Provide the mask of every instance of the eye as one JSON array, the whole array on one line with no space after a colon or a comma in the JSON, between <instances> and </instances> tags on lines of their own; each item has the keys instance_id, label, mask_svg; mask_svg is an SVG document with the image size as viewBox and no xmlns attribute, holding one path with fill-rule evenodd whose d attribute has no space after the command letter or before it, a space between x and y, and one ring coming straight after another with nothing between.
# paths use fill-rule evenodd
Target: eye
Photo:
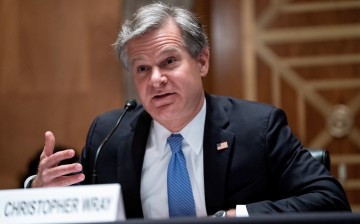
<instances>
[{"instance_id":1,"label":"eye","mask_svg":"<svg viewBox=\"0 0 360 224\"><path fill-rule=\"evenodd\" d=\"M144 72L150 69L148 68L150 67L146 66L141 65L143 66L138 66L137 68L137 72L142 73L140 72Z\"/></svg>"},{"instance_id":2,"label":"eye","mask_svg":"<svg viewBox=\"0 0 360 224\"><path fill-rule=\"evenodd\" d=\"M176 60L176 58L174 57L170 57L166 59L163 64L165 65L169 65L174 63Z\"/></svg>"}]
</instances>

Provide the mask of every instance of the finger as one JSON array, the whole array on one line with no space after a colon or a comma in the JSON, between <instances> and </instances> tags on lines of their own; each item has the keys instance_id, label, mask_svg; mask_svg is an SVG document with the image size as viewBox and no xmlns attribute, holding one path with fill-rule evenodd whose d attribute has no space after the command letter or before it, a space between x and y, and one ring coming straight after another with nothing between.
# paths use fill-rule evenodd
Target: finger
<instances>
[{"instance_id":1,"label":"finger","mask_svg":"<svg viewBox=\"0 0 360 224\"><path fill-rule=\"evenodd\" d=\"M52 182L53 180L62 176L70 174L75 173L82 171L82 165L78 163L74 163L74 164L63 165L59 166L49 169L42 171L41 175L43 184L46 184Z\"/></svg>"},{"instance_id":2,"label":"finger","mask_svg":"<svg viewBox=\"0 0 360 224\"><path fill-rule=\"evenodd\" d=\"M52 132L51 131L47 131L45 134L45 144L43 152L44 152L47 157L53 154L54 149L55 145L55 138Z\"/></svg>"},{"instance_id":3,"label":"finger","mask_svg":"<svg viewBox=\"0 0 360 224\"><path fill-rule=\"evenodd\" d=\"M45 157L40 161L38 170L45 170L56 166L63 160L71 158L75 156L75 151L71 149L66 150L60 151L48 157Z\"/></svg>"},{"instance_id":4,"label":"finger","mask_svg":"<svg viewBox=\"0 0 360 224\"><path fill-rule=\"evenodd\" d=\"M70 176L62 176L57 178L51 182L43 186L46 187L50 187L67 186L72 185L80 182L84 180L85 179L85 175L81 173L79 174L78 174Z\"/></svg>"},{"instance_id":5,"label":"finger","mask_svg":"<svg viewBox=\"0 0 360 224\"><path fill-rule=\"evenodd\" d=\"M75 164L63 165L41 171L40 177L41 175L41 182L43 186L49 186L49 184L53 183L55 180L63 176L71 174L77 173L81 171L83 169L82 168L81 164L77 163L73 163Z\"/></svg>"}]
</instances>

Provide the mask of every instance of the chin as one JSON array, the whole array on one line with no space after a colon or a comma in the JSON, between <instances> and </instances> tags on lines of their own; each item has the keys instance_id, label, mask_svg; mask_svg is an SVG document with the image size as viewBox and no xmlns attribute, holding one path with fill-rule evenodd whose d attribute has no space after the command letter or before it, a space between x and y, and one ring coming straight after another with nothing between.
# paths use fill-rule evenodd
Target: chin
<instances>
[{"instance_id":1,"label":"chin","mask_svg":"<svg viewBox=\"0 0 360 224\"><path fill-rule=\"evenodd\" d=\"M160 110L156 110L158 111L150 115L152 116L152 118L158 121L163 122L169 123L173 122L178 119L179 119L178 113L176 112Z\"/></svg>"}]
</instances>

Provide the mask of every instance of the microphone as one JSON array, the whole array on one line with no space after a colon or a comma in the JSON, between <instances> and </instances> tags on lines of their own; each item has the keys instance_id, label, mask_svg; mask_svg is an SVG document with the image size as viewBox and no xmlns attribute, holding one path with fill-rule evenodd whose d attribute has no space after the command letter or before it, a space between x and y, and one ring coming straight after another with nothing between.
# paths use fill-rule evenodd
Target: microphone
<instances>
[{"instance_id":1,"label":"microphone","mask_svg":"<svg viewBox=\"0 0 360 224\"><path fill-rule=\"evenodd\" d=\"M115 125L107 136L106 136L97 149L94 160L94 163L92 175L92 184L97 184L97 174L96 169L97 167L98 157L102 149L109 139L113 134L119 125L122 119L127 112L133 110L137 105L137 103L135 99L130 99L128 100L127 100L124 107L124 111L121 115L117 121Z\"/></svg>"}]
</instances>

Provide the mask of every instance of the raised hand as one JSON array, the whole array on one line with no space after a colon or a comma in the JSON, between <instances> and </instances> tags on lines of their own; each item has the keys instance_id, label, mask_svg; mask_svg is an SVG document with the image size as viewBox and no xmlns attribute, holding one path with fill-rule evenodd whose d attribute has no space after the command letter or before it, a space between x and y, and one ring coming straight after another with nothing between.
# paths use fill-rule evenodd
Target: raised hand
<instances>
[{"instance_id":1,"label":"raised hand","mask_svg":"<svg viewBox=\"0 0 360 224\"><path fill-rule=\"evenodd\" d=\"M67 186L83 181L85 178L84 174L78 172L82 171L82 166L80 163L76 163L63 165L57 165L63 160L68 159L74 157L75 153L74 149L69 149L61 151L54 153L55 142L55 138L52 132L48 131L45 134L45 144L44 148L40 157L40 162L38 168L38 172L32 183L32 188L39 187ZM78 174L68 175L72 173L76 173Z\"/></svg>"}]
</instances>

